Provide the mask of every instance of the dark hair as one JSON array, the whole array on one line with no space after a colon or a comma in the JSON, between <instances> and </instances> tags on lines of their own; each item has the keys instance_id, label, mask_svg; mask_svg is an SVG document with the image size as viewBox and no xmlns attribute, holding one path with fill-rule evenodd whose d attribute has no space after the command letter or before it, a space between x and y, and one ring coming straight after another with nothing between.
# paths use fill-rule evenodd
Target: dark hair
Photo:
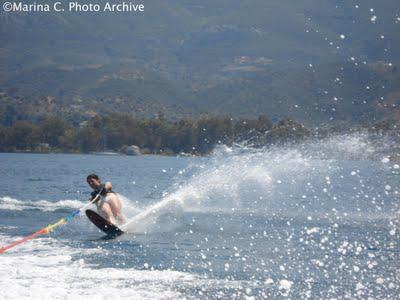
<instances>
[{"instance_id":1,"label":"dark hair","mask_svg":"<svg viewBox=\"0 0 400 300\"><path fill-rule=\"evenodd\" d=\"M98 175L93 173L94 174L89 174L86 179L86 181L89 181L91 179L99 180L99 176Z\"/></svg>"}]
</instances>

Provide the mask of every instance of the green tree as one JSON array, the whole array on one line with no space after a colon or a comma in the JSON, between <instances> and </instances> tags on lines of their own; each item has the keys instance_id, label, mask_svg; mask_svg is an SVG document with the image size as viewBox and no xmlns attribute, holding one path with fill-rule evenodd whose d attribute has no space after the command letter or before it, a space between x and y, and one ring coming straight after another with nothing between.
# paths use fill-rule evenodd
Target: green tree
<instances>
[{"instance_id":1,"label":"green tree","mask_svg":"<svg viewBox=\"0 0 400 300\"><path fill-rule=\"evenodd\" d=\"M98 150L101 149L102 151L102 134L99 129L87 127L80 130L78 132L76 139L77 148L81 151L85 153Z\"/></svg>"},{"instance_id":2,"label":"green tree","mask_svg":"<svg viewBox=\"0 0 400 300\"><path fill-rule=\"evenodd\" d=\"M38 128L40 133L40 141L44 143L48 143L51 147L56 147L60 146L60 139L65 133L69 126L66 123L66 122L60 119L56 118L52 117L54 118L49 118L40 123Z\"/></svg>"},{"instance_id":3,"label":"green tree","mask_svg":"<svg viewBox=\"0 0 400 300\"><path fill-rule=\"evenodd\" d=\"M39 142L36 126L28 122L24 121L17 121L11 128L9 137L10 141L9 142L17 148L15 149L24 150L29 150L33 149L35 145Z\"/></svg>"}]
</instances>

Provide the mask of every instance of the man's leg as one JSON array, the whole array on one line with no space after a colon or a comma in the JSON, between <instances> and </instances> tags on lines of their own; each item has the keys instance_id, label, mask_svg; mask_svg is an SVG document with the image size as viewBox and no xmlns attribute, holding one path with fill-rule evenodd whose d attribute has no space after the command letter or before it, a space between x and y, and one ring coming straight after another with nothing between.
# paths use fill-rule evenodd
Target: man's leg
<instances>
[{"instance_id":1,"label":"man's leg","mask_svg":"<svg viewBox=\"0 0 400 300\"><path fill-rule=\"evenodd\" d=\"M112 210L109 204L103 202L98 208L100 213L105 219L114 224L116 223L115 220Z\"/></svg>"},{"instance_id":2,"label":"man's leg","mask_svg":"<svg viewBox=\"0 0 400 300\"><path fill-rule=\"evenodd\" d=\"M120 225L126 223L126 220L122 213L122 205L117 195L114 194L109 196L108 195L107 202L110 206L112 212L115 217L119 222Z\"/></svg>"}]
</instances>

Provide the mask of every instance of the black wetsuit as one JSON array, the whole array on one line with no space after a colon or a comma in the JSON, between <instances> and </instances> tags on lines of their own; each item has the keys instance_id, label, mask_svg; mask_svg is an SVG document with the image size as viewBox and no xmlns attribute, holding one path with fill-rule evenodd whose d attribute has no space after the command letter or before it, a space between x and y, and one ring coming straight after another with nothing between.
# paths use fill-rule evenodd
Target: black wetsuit
<instances>
[{"instance_id":1,"label":"black wetsuit","mask_svg":"<svg viewBox=\"0 0 400 300\"><path fill-rule=\"evenodd\" d=\"M104 196L108 193L113 192L112 190L106 190L105 188L105 184L101 184L101 186L97 189L92 192L91 191L91 196L93 200L100 192L101 194L99 195Z\"/></svg>"}]
</instances>

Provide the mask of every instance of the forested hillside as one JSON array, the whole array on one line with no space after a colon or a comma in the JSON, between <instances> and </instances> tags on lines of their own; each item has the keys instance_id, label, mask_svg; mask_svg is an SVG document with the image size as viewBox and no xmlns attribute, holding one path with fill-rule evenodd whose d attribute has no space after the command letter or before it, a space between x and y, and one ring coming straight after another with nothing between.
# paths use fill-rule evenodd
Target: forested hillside
<instances>
[{"instance_id":1,"label":"forested hillside","mask_svg":"<svg viewBox=\"0 0 400 300\"><path fill-rule=\"evenodd\" d=\"M52 116L56 116L76 125L95 116L117 112L128 113L136 117L150 118L160 113L169 119L192 118L198 119L202 116L227 114L248 117L266 114L274 121L287 118L292 118L311 125L326 124L345 121L352 124L370 123L397 117L400 94L398 64L400 60L400 14L398 2L393 0L371 1L304 0L300 1L231 0L203 1L154 0L145 4L145 12L140 14L10 13L0 12L0 108L1 124L7 125L18 120L39 121Z\"/></svg>"}]
</instances>

